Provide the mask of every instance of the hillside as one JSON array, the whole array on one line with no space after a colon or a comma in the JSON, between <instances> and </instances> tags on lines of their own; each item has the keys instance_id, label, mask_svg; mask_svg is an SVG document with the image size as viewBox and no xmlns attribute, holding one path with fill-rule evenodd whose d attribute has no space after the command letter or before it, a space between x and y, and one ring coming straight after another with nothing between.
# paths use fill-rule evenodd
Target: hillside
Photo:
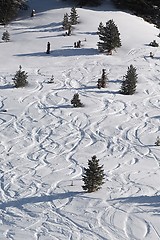
<instances>
[{"instance_id":1,"label":"hillside","mask_svg":"<svg viewBox=\"0 0 160 240\"><path fill-rule=\"evenodd\" d=\"M29 0L29 10L21 12L18 18L5 27L0 26L0 37L6 29L10 34L10 42L0 41L0 150L1 157L0 178L0 240L7 240L70 240L160 240L159 222L160 206L160 189L159 185L160 173L160 147L155 145L156 138L160 135L160 48L154 48L147 45L155 39L160 45L159 30L141 18L114 8L111 2L107 0L97 8L91 7L77 8L80 22L75 26L71 36L66 36L62 28L62 20L65 13L69 13L72 6L69 2L60 0L47 0L43 1ZM112 18L117 25L121 34L122 47L113 52L112 56L99 53L97 49L98 34L97 29L100 22L104 23ZM92 193L83 192L82 172L93 155L97 156L105 171L105 182L99 191ZM137 89L134 95L125 96L118 93L128 67L132 64L136 67L138 75ZM28 87L15 89L12 80L20 65L28 74ZM109 81L107 89L97 89L97 80L101 75L102 69L106 69ZM75 93L79 93L84 108L72 108L71 99ZM73 44L80 39L83 47L74 49ZM46 55L46 48L48 40L51 44L51 53ZM30 16L32 8L36 10L36 16L32 18ZM49 84L52 74L55 82ZM154 57L150 58L149 54L152 50Z\"/></svg>"}]
</instances>

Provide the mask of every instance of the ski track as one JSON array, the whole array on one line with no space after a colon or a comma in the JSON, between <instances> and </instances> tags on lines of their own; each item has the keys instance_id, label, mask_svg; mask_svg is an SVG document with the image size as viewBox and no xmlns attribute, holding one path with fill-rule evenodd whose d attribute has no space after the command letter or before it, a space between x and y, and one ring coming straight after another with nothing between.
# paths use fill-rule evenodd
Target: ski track
<instances>
[{"instance_id":1,"label":"ski track","mask_svg":"<svg viewBox=\"0 0 160 240\"><path fill-rule=\"evenodd\" d=\"M132 102L129 97L127 103L120 94L106 93L115 87L119 90L119 84L109 80L109 88L99 91L95 86L103 68L107 68L110 75L114 73L111 65L103 59L91 62L89 58L84 61L79 58L78 67L74 65L67 69L63 68L56 75L53 83L49 84L48 82L52 74L50 68L40 68L30 75L30 81L35 83L28 86L21 97L14 96L13 101L21 107L21 114L17 115L9 110L9 102L1 91L0 102L0 122L1 132L0 151L1 155L0 184L0 191L1 197L0 206L1 240L18 240L23 238L23 233L27 235L26 239L42 240L59 240L63 239L70 240L81 240L85 239L100 240L121 240L132 239L136 240L151 239L160 239L160 233L157 225L152 222L152 214L159 213L153 206L159 203L149 202L149 196L155 196L159 194L159 186L151 186L149 179L153 177L158 180L160 161L160 150L149 142L151 135L158 136L160 128L160 97L159 92L160 88L158 84L160 73L158 60L148 58L145 47L140 49L131 49L124 58L124 64L118 66L119 76L123 76L123 72L127 65L134 62L141 78L147 82L142 97ZM90 196L76 190L81 184L81 175L88 159L95 154L102 160L102 164L107 164L106 182L101 190L103 194L103 200L99 198L98 194ZM69 102L75 92L79 92L80 97L85 104L84 108L74 110ZM1 85L8 84L3 72L0 77ZM139 67L137 61L143 57L143 64ZM143 201L138 201L135 196L140 197ZM145 195L148 200L143 202ZM142 178L139 171L143 172ZM148 71L144 72L147 66ZM104 159L105 155L109 159Z\"/></svg>"}]
</instances>

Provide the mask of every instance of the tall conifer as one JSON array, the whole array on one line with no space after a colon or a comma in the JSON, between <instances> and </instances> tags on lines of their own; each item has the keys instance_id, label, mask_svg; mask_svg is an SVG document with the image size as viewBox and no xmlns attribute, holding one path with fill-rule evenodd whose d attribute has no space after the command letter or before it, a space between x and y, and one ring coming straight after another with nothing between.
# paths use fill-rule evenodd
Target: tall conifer
<instances>
[{"instance_id":1,"label":"tall conifer","mask_svg":"<svg viewBox=\"0 0 160 240\"><path fill-rule=\"evenodd\" d=\"M128 68L127 74L124 77L121 88L120 93L121 93L125 95L131 95L135 93L136 89L136 85L138 76L136 72L136 68L132 65L131 64Z\"/></svg>"}]
</instances>

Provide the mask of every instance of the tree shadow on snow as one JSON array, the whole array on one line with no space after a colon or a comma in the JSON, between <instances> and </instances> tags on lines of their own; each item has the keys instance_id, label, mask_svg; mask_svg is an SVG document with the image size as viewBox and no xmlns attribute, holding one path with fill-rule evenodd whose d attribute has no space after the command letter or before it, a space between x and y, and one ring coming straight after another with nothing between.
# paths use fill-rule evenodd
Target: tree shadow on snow
<instances>
[{"instance_id":1,"label":"tree shadow on snow","mask_svg":"<svg viewBox=\"0 0 160 240\"><path fill-rule=\"evenodd\" d=\"M111 200L108 201L119 201L125 203L137 203L141 205L141 206L145 206L158 207L160 208L160 197L159 195L157 196L139 196L133 197L119 198Z\"/></svg>"},{"instance_id":2,"label":"tree shadow on snow","mask_svg":"<svg viewBox=\"0 0 160 240\"><path fill-rule=\"evenodd\" d=\"M82 56L87 55L85 56L91 55L95 55L99 54L98 50L93 48L82 48L76 49L73 48L69 49L59 49L53 50L49 53L51 54L46 54L46 52L41 52L29 53L17 54L13 56L24 57L40 57L44 56L49 57L63 57L78 56Z\"/></svg>"},{"instance_id":3,"label":"tree shadow on snow","mask_svg":"<svg viewBox=\"0 0 160 240\"><path fill-rule=\"evenodd\" d=\"M43 110L52 109L59 109L62 108L60 109L65 108L63 109L68 108L73 108L73 106L68 104L64 105L55 106L43 107L39 108Z\"/></svg>"},{"instance_id":4,"label":"tree shadow on snow","mask_svg":"<svg viewBox=\"0 0 160 240\"><path fill-rule=\"evenodd\" d=\"M44 203L49 202L60 199L58 200L69 198L77 197L84 192L67 192L65 193L60 193L49 195L37 196L31 197L27 197L11 201L0 203L0 209L4 209L8 207L15 207L20 208L23 206L21 205L29 204Z\"/></svg>"},{"instance_id":5,"label":"tree shadow on snow","mask_svg":"<svg viewBox=\"0 0 160 240\"><path fill-rule=\"evenodd\" d=\"M0 86L0 90L3 89L1 90L6 89L11 89L15 88L15 86L11 84L5 84L7 85Z\"/></svg>"}]
</instances>

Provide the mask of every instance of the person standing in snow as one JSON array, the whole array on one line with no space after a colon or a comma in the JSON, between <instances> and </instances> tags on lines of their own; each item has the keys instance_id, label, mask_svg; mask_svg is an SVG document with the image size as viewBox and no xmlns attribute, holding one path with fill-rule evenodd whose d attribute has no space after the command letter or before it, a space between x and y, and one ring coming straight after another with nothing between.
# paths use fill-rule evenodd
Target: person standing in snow
<instances>
[{"instance_id":1,"label":"person standing in snow","mask_svg":"<svg viewBox=\"0 0 160 240\"><path fill-rule=\"evenodd\" d=\"M48 42L47 45L47 49L46 53L49 54L50 54L50 42Z\"/></svg>"},{"instance_id":2,"label":"person standing in snow","mask_svg":"<svg viewBox=\"0 0 160 240\"><path fill-rule=\"evenodd\" d=\"M34 17L35 15L35 10L33 9L31 13L31 17Z\"/></svg>"}]
</instances>

